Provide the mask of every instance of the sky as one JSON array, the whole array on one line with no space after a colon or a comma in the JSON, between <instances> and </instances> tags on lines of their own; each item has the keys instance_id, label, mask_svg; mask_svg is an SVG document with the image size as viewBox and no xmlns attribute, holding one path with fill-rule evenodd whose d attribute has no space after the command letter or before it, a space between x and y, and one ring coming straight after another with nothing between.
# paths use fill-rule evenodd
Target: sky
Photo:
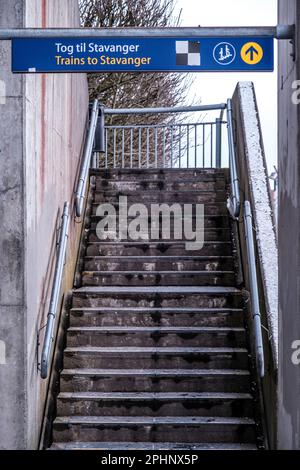
<instances>
[{"instance_id":1,"label":"sky","mask_svg":"<svg viewBox=\"0 0 300 470\"><path fill-rule=\"evenodd\" d=\"M231 97L238 81L254 81L262 126L265 150L269 173L273 171L273 165L277 165L277 72L276 67L274 73L201 73L195 74L195 79L191 89L191 99L195 96L204 104L224 102ZM181 11L181 26L273 26L277 24L277 0L177 0L177 12ZM277 60L276 40L275 42L275 62Z\"/></svg>"}]
</instances>

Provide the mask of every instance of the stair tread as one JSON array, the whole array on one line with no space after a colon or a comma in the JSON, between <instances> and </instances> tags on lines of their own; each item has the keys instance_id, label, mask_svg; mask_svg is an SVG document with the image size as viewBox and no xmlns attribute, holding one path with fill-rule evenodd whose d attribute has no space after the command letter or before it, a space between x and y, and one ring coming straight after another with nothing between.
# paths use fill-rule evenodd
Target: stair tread
<instances>
[{"instance_id":1,"label":"stair tread","mask_svg":"<svg viewBox=\"0 0 300 470\"><path fill-rule=\"evenodd\" d=\"M158 312L162 313L166 312L183 313L218 313L235 312L239 313L244 310L240 308L227 308L229 307L220 308L216 307L216 308L211 307L203 308L198 308L190 307L192 308L178 307L77 307L71 309L71 312L87 312L92 313L100 311L107 312L116 312L125 313L134 311L136 313L153 312Z\"/></svg>"},{"instance_id":2,"label":"stair tread","mask_svg":"<svg viewBox=\"0 0 300 470\"><path fill-rule=\"evenodd\" d=\"M219 201L213 202L215 201L205 203L205 206L218 206L222 207L225 206L226 208L226 202L225 200L223 201ZM96 202L94 202L90 205L94 206L98 206L100 204ZM161 182L159 180L155 180L155 184L157 182ZM194 191L200 192L202 191L197 189L197 190ZM127 181L124 183L133 183L128 181ZM184 205L184 202L180 202L180 204ZM113 192L117 192L117 190L112 190ZM173 192L178 192L178 190L174 190ZM225 192L225 190L221 190L221 192ZM193 182L191 181L184 181L187 182ZM186 204L191 204L187 202ZM110 180L113 181L115 180ZM97 191L100 192L102 191ZM173 191L168 191L171 192ZM152 180L151 182L153 182ZM149 191L151 191L150 189ZM218 191L220 191L219 189ZM189 190L188 192L190 192ZM141 181L142 183L142 180ZM104 189L103 190L104 192ZM147 191L148 193L148 190ZM156 190L155 191L156 193Z\"/></svg>"},{"instance_id":3,"label":"stair tread","mask_svg":"<svg viewBox=\"0 0 300 470\"><path fill-rule=\"evenodd\" d=\"M245 417L201 417L195 416L189 417L185 416L181 417L165 416L156 417L146 416L75 416L62 416L56 417L54 423L57 424L107 424L119 426L120 425L134 425L139 424L143 425L160 424L166 424L175 425L179 424L188 425L208 424L233 425L254 425L255 421L251 418Z\"/></svg>"},{"instance_id":4,"label":"stair tread","mask_svg":"<svg viewBox=\"0 0 300 470\"><path fill-rule=\"evenodd\" d=\"M204 217L200 217L205 219L212 218L212 219L219 218L229 219L229 216L226 214L210 214L204 213ZM106 217L106 215L102 215L92 214L90 216L91 219L95 218L97 219ZM139 217L139 219L143 220L148 219L150 224L151 215L148 216L148 215L145 217ZM182 217L183 221L185 219L194 219L197 217L194 215L191 217ZM131 216L133 217L128 217L129 219L133 218L134 220L135 216ZM100 204L97 205L101 205L101 202Z\"/></svg>"},{"instance_id":5,"label":"stair tread","mask_svg":"<svg viewBox=\"0 0 300 470\"><path fill-rule=\"evenodd\" d=\"M201 194L205 193L209 194L224 193L225 196L227 193L226 189L221 188L211 189L205 188L207 189L174 189L167 192L171 195L175 193L188 194ZM95 189L95 193L100 194L104 194L109 196L113 196L117 197L121 195L130 195L134 194L139 193L138 191L125 189L124 190L118 189L119 190L114 189L100 188ZM160 195L161 193L156 189L147 189L146 192L151 194Z\"/></svg>"},{"instance_id":6,"label":"stair tread","mask_svg":"<svg viewBox=\"0 0 300 470\"><path fill-rule=\"evenodd\" d=\"M220 232L230 232L231 234L231 230L230 227L208 227L205 233L214 233L219 231ZM94 228L88 228L87 230L90 232L94 232L97 230ZM168 241L166 240L162 240L161 242L156 241L152 243L164 243ZM174 240L174 242L183 243L182 241ZM207 240L207 242L214 242L211 240ZM101 203L97 203L97 205L101 205ZM135 242L139 242L138 239L137 241L133 241ZM114 206L116 205L114 204L113 204ZM230 243L229 240L228 243ZM124 241L126 241L125 239Z\"/></svg>"},{"instance_id":7,"label":"stair tread","mask_svg":"<svg viewBox=\"0 0 300 470\"><path fill-rule=\"evenodd\" d=\"M122 244L127 245L133 245L131 244L138 245L184 245L187 243L183 240L171 240L173 241L167 240L155 241L136 240L130 241L126 240L122 240ZM230 244L231 246L232 242L230 241L220 241L208 240L204 242L206 243L204 244ZM110 241L104 240L106 241L90 242L87 244L115 244L118 242L114 241ZM207 231L224 230L227 228L215 228ZM91 229L92 232L95 229Z\"/></svg>"},{"instance_id":8,"label":"stair tread","mask_svg":"<svg viewBox=\"0 0 300 470\"><path fill-rule=\"evenodd\" d=\"M141 294L145 293L156 294L156 293L189 294L241 294L241 290L235 287L213 286L142 286L138 287L126 286L85 286L75 290L73 294L79 294L84 293L89 294L114 293L112 294L123 293Z\"/></svg>"},{"instance_id":9,"label":"stair tread","mask_svg":"<svg viewBox=\"0 0 300 470\"><path fill-rule=\"evenodd\" d=\"M201 376L250 376L250 372L248 370L236 369L98 369L79 368L75 369L64 369L61 374L64 376L68 375L89 376L105 376L109 375L116 376L159 376L163 377L184 376L190 376L194 377Z\"/></svg>"},{"instance_id":10,"label":"stair tread","mask_svg":"<svg viewBox=\"0 0 300 470\"><path fill-rule=\"evenodd\" d=\"M176 167L170 168L161 168L156 168L98 168L91 168L90 170L91 174L100 175L106 175L110 173L119 175L129 173L143 173L147 172L152 173L174 173L178 172L204 174L210 174L214 175L217 174L228 175L230 171L226 168L217 168L213 167L203 168L180 168Z\"/></svg>"},{"instance_id":11,"label":"stair tread","mask_svg":"<svg viewBox=\"0 0 300 470\"><path fill-rule=\"evenodd\" d=\"M117 245L118 246L123 245L127 247L138 246L143 247L146 245L153 248L156 247L163 247L167 246L184 247L184 249L186 245L186 241L170 240L158 241L144 240L130 241L122 240L118 241L116 240L110 241L104 240L106 241L102 241L98 241L88 242L86 246L99 246L97 245L106 246L113 246ZM206 240L204 242L204 246L210 245L214 246L233 245L230 241ZM90 230L91 232L95 232L95 230Z\"/></svg>"},{"instance_id":12,"label":"stair tread","mask_svg":"<svg viewBox=\"0 0 300 470\"><path fill-rule=\"evenodd\" d=\"M247 349L243 348L236 348L214 347L102 347L82 346L77 347L67 347L64 352L111 352L142 353L154 353L167 354L165 353L173 354L208 353L222 353L226 354L242 352L240 353L247 353Z\"/></svg>"},{"instance_id":13,"label":"stair tread","mask_svg":"<svg viewBox=\"0 0 300 470\"><path fill-rule=\"evenodd\" d=\"M205 203L205 207L211 207L222 208L226 208L226 198L224 198L224 201L219 201L207 202ZM113 204L115 208L121 207L125 207L127 205L117 202L114 204ZM102 204L101 202L93 202L92 205L93 208L95 208ZM191 202L186 202L180 201L180 204L191 204ZM174 191L174 192L178 193L179 192L178 190ZM201 190L197 190L197 192L202 192ZM173 191L167 191L171 193ZM151 215L152 214L149 214L149 218ZM117 191L119 190L114 190ZM221 214L224 215L226 214Z\"/></svg>"},{"instance_id":14,"label":"stair tread","mask_svg":"<svg viewBox=\"0 0 300 470\"><path fill-rule=\"evenodd\" d=\"M117 256L105 256L97 255L95 256L85 256L83 260L111 260L109 261L116 260L120 261L127 260L141 261L143 260L148 261L152 261L157 260L162 261L175 260L173 261L181 260L179 261L190 260L196 261L201 260L214 260L233 259L233 256L178 256L174 255L174 256L169 255L163 256L155 256L151 255L147 256L127 255Z\"/></svg>"},{"instance_id":15,"label":"stair tread","mask_svg":"<svg viewBox=\"0 0 300 470\"><path fill-rule=\"evenodd\" d=\"M150 275L166 274L173 275L185 275L183 274L190 275L207 275L212 274L210 275L223 274L234 274L234 271L216 270L215 271L209 270L184 270L180 271L172 270L155 270L151 271L139 270L108 270L105 271L101 270L100 271L96 270L85 270L81 273L84 275L86 273L94 273L103 275L122 274L126 275L130 274L135 275L141 275L145 276Z\"/></svg>"},{"instance_id":16,"label":"stair tread","mask_svg":"<svg viewBox=\"0 0 300 470\"><path fill-rule=\"evenodd\" d=\"M162 183L169 183L174 184L182 182L177 180L173 181L169 181L162 177L159 179L151 179L147 177L147 173L145 173L145 175L143 179L135 180L126 179L118 180L110 178L100 179L96 182L101 182L105 181L105 184L111 182L116 183L116 182L128 184L129 183ZM190 183L188 182L195 183L195 182L202 183L209 182L224 181L224 177L221 173L219 177L220 178L210 179L201 178L201 181L198 180L194 178L189 180L190 176L192 175L188 175L189 177L188 179L184 179L184 183Z\"/></svg>"},{"instance_id":17,"label":"stair tread","mask_svg":"<svg viewBox=\"0 0 300 470\"><path fill-rule=\"evenodd\" d=\"M103 400L107 399L114 400L168 400L212 400L210 399L219 400L233 400L237 399L242 400L252 400L253 398L250 393L230 392L188 392L60 392L58 396L59 399L94 400Z\"/></svg>"},{"instance_id":18,"label":"stair tread","mask_svg":"<svg viewBox=\"0 0 300 470\"><path fill-rule=\"evenodd\" d=\"M154 443L148 442L82 442L72 441L70 442L61 442L52 444L51 450L69 450L82 449L105 450L197 450L226 451L230 450L245 451L252 451L257 450L257 447L253 444L223 443L186 443L158 442Z\"/></svg>"},{"instance_id":19,"label":"stair tread","mask_svg":"<svg viewBox=\"0 0 300 470\"><path fill-rule=\"evenodd\" d=\"M70 332L126 332L130 333L134 332L143 333L153 332L178 333L192 333L215 332L225 333L232 332L243 332L246 330L241 327L183 327L180 326L176 327L169 326L147 327L123 326L91 326L83 327L69 327L68 330Z\"/></svg>"}]
</instances>

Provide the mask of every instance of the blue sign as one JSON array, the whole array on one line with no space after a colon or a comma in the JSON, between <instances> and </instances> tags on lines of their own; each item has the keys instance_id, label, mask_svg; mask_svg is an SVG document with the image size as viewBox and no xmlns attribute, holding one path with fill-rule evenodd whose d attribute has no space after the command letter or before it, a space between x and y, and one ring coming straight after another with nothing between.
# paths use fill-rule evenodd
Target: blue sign
<instances>
[{"instance_id":1,"label":"blue sign","mask_svg":"<svg viewBox=\"0 0 300 470\"><path fill-rule=\"evenodd\" d=\"M176 72L222 72L231 71L252 72L274 71L274 47L272 38L194 38L190 39L178 38L123 37L121 38L90 38L14 39L12 43L12 71L16 73L63 72L141 72L153 71Z\"/></svg>"}]
</instances>

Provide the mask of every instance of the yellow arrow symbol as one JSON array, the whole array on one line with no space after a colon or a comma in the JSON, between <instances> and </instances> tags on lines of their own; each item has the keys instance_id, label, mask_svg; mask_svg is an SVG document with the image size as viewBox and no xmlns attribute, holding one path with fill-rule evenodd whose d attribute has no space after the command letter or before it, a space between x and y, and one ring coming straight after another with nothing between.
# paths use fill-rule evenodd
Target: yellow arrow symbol
<instances>
[{"instance_id":1,"label":"yellow arrow symbol","mask_svg":"<svg viewBox=\"0 0 300 470\"><path fill-rule=\"evenodd\" d=\"M250 65L255 65L259 63L262 60L263 56L263 50L261 46L258 43L254 42L248 42L242 47L241 52L241 57L244 62Z\"/></svg>"}]
</instances>

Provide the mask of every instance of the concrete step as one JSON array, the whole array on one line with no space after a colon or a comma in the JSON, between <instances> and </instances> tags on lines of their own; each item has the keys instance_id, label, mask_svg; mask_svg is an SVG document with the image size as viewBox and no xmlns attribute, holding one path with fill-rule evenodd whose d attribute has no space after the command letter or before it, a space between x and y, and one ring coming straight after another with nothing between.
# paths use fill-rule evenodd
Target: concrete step
<instances>
[{"instance_id":1,"label":"concrete step","mask_svg":"<svg viewBox=\"0 0 300 470\"><path fill-rule=\"evenodd\" d=\"M180 392L71 392L61 392L57 398L57 416L159 416L157 417L166 416L201 416L236 417L242 416L253 417L253 399L251 395L247 393L212 393Z\"/></svg>"},{"instance_id":2,"label":"concrete step","mask_svg":"<svg viewBox=\"0 0 300 470\"><path fill-rule=\"evenodd\" d=\"M196 256L232 256L232 245L230 241L222 242L218 242L214 241L210 242L205 240L203 248L199 249L200 250L187 251L185 243L176 241L150 242L132 242L128 241L100 242L98 238L98 242L87 243L86 254L88 256L185 256L190 253Z\"/></svg>"},{"instance_id":3,"label":"concrete step","mask_svg":"<svg viewBox=\"0 0 300 470\"><path fill-rule=\"evenodd\" d=\"M82 271L82 286L169 286L175 286L179 285L184 286L232 286L236 284L234 271L153 271L149 272L141 271Z\"/></svg>"},{"instance_id":4,"label":"concrete step","mask_svg":"<svg viewBox=\"0 0 300 470\"><path fill-rule=\"evenodd\" d=\"M244 328L224 328L202 327L129 327L125 326L97 327L69 327L67 334L67 347L93 346L99 347L126 346L147 346L152 347L156 346L163 347L179 347L183 346L192 347L245 347L246 339Z\"/></svg>"},{"instance_id":5,"label":"concrete step","mask_svg":"<svg viewBox=\"0 0 300 470\"><path fill-rule=\"evenodd\" d=\"M187 179L183 181L179 179L171 181L161 178L154 181L146 177L137 181L116 180L112 180L97 178L95 186L97 191L117 191L115 192L123 191L130 192L153 191L164 191L177 192L183 190L188 191L189 190L205 191L226 190L226 181L222 178L204 181L195 179L191 180Z\"/></svg>"},{"instance_id":6,"label":"concrete step","mask_svg":"<svg viewBox=\"0 0 300 470\"><path fill-rule=\"evenodd\" d=\"M220 202L209 203L205 203L204 208L204 213L207 215L228 215L228 210L226 204L226 198L224 201ZM113 206L116 212L117 216L119 216L120 208L127 213L127 209L123 203L120 206L119 202ZM152 203L148 201L145 205L148 211L149 216L149 220L151 220L151 205ZM95 202L92 206L92 214L95 215L100 204ZM181 203L182 208L182 212L184 215L184 203ZM195 214L195 206L193 206L192 214ZM128 217L129 220L133 217Z\"/></svg>"},{"instance_id":7,"label":"concrete step","mask_svg":"<svg viewBox=\"0 0 300 470\"><path fill-rule=\"evenodd\" d=\"M204 214L204 230L207 230L219 228L229 228L230 224L230 220L228 215L210 215ZM96 215L91 215L90 220L90 228L93 230L97 228L97 224L101 221L103 217L100 217ZM141 236L143 236L142 240L146 240L150 239L151 233L151 224L148 220L148 228L144 230L140 228ZM171 219L170 229L171 237L173 237L174 229L174 225ZM141 201L141 196L138 196L137 201ZM186 239L183 232L182 240ZM157 224L156 227L161 227L161 224ZM148 233L147 239L145 238ZM131 222L129 220L128 224Z\"/></svg>"},{"instance_id":8,"label":"concrete step","mask_svg":"<svg viewBox=\"0 0 300 470\"><path fill-rule=\"evenodd\" d=\"M192 307L188 308L176 307L116 307L84 307L82 308L73 308L70 312L70 325L76 327L100 326L105 327L129 326L136 327L212 327L216 328L221 327L242 327L244 323L243 314L243 310L238 308L233 308L229 309L223 308L202 308Z\"/></svg>"},{"instance_id":9,"label":"concrete step","mask_svg":"<svg viewBox=\"0 0 300 470\"><path fill-rule=\"evenodd\" d=\"M60 379L60 390L63 392L104 392L108 391L115 392L142 392L146 391L159 392L200 392L232 392L249 393L250 389L250 374L248 370L221 369L214 370L210 369L121 369L79 369L64 369L61 374Z\"/></svg>"},{"instance_id":10,"label":"concrete step","mask_svg":"<svg viewBox=\"0 0 300 470\"><path fill-rule=\"evenodd\" d=\"M231 244L231 229L229 228L215 228L213 229L205 230L204 239L205 243L214 241L215 242L230 242ZM101 241L99 238L97 233L95 229L90 229L86 231L86 241L91 242L97 242Z\"/></svg>"},{"instance_id":11,"label":"concrete step","mask_svg":"<svg viewBox=\"0 0 300 470\"><path fill-rule=\"evenodd\" d=\"M219 179L229 181L229 169L223 169L208 168L202 169L179 169L175 168L165 169L145 169L127 168L125 169L116 169L90 170L90 174L95 176L96 180L98 180L137 181L147 179L154 181L159 180L176 181L185 179L190 180L194 179L197 181L215 181Z\"/></svg>"},{"instance_id":12,"label":"concrete step","mask_svg":"<svg viewBox=\"0 0 300 470\"><path fill-rule=\"evenodd\" d=\"M101 451L105 450L110 451L118 450L122 451L137 450L143 451L148 450L156 451L163 450L174 450L205 451L253 451L257 450L257 446L253 444L225 443L216 443L212 444L208 443L187 443L183 442L181 443L159 442L154 443L148 442L80 442L73 441L69 442L52 443L51 450L96 450Z\"/></svg>"},{"instance_id":13,"label":"concrete step","mask_svg":"<svg viewBox=\"0 0 300 470\"><path fill-rule=\"evenodd\" d=\"M128 369L133 368L155 368L214 369L222 368L235 369L246 369L248 366L248 351L244 348L182 347L83 347L66 348L64 354L64 368L104 368L109 364L109 368L124 368Z\"/></svg>"},{"instance_id":14,"label":"concrete step","mask_svg":"<svg viewBox=\"0 0 300 470\"><path fill-rule=\"evenodd\" d=\"M86 256L83 261L83 271L142 271L146 272L159 271L198 271L233 271L234 267L234 262L233 257L217 256L213 257L195 256L169 256L171 257L165 256L147 256L143 257L137 256L131 256L113 257L109 256L105 257L101 256Z\"/></svg>"},{"instance_id":15,"label":"concrete step","mask_svg":"<svg viewBox=\"0 0 300 470\"><path fill-rule=\"evenodd\" d=\"M110 416L105 417L97 416L67 416L65 417L57 417L54 422L53 431L54 442L77 441L96 442L101 441L114 442L118 441L123 442L176 442L229 443L255 443L256 439L255 432L255 423L251 418L197 417L154 417Z\"/></svg>"},{"instance_id":16,"label":"concrete step","mask_svg":"<svg viewBox=\"0 0 300 470\"><path fill-rule=\"evenodd\" d=\"M198 308L242 308L242 295L241 291L235 288L227 287L216 287L210 286L202 287L178 286L124 287L105 287L84 287L77 289L73 294L73 307L111 307L115 308L122 307L151 307L159 308L163 307Z\"/></svg>"},{"instance_id":17,"label":"concrete step","mask_svg":"<svg viewBox=\"0 0 300 470\"><path fill-rule=\"evenodd\" d=\"M195 190L167 191L148 190L140 193L127 191L100 191L98 190L94 192L94 203L109 203L114 205L119 203L119 196L127 196L128 204L139 203L148 204L167 203L172 205L177 202L191 204L202 204L216 202L226 202L228 195L227 191L220 189L208 191L210 190L203 191Z\"/></svg>"}]
</instances>

